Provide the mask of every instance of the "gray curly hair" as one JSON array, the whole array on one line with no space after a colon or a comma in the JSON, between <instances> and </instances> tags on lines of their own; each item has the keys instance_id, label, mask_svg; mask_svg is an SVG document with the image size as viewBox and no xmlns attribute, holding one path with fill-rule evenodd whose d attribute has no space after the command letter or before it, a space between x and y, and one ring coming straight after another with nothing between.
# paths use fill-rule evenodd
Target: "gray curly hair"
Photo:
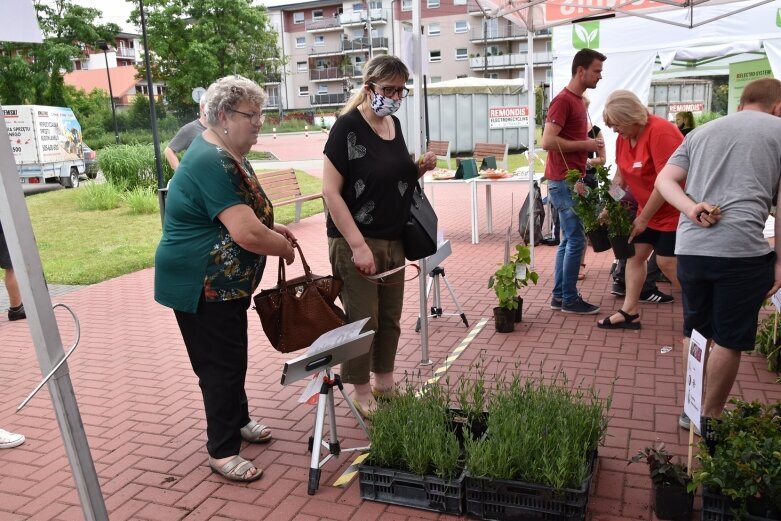
<instances>
[{"instance_id":1,"label":"gray curly hair","mask_svg":"<svg viewBox=\"0 0 781 521\"><path fill-rule=\"evenodd\" d=\"M263 89L250 79L237 75L231 75L219 79L210 85L205 95L207 102L205 109L208 124L216 126L219 122L218 113L223 112L228 112L245 100L263 107L266 101L267 97Z\"/></svg>"}]
</instances>

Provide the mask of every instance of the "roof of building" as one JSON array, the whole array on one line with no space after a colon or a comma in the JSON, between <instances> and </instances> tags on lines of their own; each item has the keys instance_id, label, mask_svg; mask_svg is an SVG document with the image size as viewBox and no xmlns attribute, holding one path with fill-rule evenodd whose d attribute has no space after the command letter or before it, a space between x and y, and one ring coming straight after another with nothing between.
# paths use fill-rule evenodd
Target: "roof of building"
<instances>
[{"instance_id":1,"label":"roof of building","mask_svg":"<svg viewBox=\"0 0 781 521\"><path fill-rule=\"evenodd\" d=\"M64 80L65 84L90 92L98 88L103 90L107 93L109 92L108 79L105 68L81 70L76 70L65 75ZM111 79L111 85L114 96L118 97L123 95L133 88L140 79L137 75L137 70L133 65L127 66L120 66L108 69Z\"/></svg>"}]
</instances>

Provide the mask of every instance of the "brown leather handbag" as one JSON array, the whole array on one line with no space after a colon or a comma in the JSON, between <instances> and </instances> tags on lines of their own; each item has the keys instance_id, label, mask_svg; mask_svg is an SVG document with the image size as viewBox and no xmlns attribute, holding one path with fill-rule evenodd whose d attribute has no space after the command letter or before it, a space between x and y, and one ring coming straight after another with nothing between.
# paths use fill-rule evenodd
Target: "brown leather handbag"
<instances>
[{"instance_id":1,"label":"brown leather handbag","mask_svg":"<svg viewBox=\"0 0 781 521\"><path fill-rule=\"evenodd\" d=\"M264 331L273 347L278 351L286 353L309 347L321 334L347 323L346 315L334 302L342 288L342 281L330 275L326 276L313 275L299 245L295 244L304 267L305 275L286 281L285 270L285 262L279 258L278 283L274 288L262 291L254 297L255 308L259 316Z\"/></svg>"}]
</instances>

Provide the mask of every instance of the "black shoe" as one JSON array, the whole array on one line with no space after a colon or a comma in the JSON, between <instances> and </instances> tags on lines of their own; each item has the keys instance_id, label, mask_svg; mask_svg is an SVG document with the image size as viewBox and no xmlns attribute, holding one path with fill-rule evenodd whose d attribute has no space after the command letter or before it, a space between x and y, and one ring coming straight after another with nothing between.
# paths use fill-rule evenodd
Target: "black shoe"
<instances>
[{"instance_id":1,"label":"black shoe","mask_svg":"<svg viewBox=\"0 0 781 521\"><path fill-rule=\"evenodd\" d=\"M625 284L622 282L613 281L610 293L617 296L624 296L625 294Z\"/></svg>"},{"instance_id":2,"label":"black shoe","mask_svg":"<svg viewBox=\"0 0 781 521\"><path fill-rule=\"evenodd\" d=\"M551 299L550 304L550 309L555 310L561 310L562 308L562 298L553 296Z\"/></svg>"},{"instance_id":3,"label":"black shoe","mask_svg":"<svg viewBox=\"0 0 781 521\"><path fill-rule=\"evenodd\" d=\"M8 308L8 320L11 321L26 319L26 315L23 304L15 308Z\"/></svg>"},{"instance_id":4,"label":"black shoe","mask_svg":"<svg viewBox=\"0 0 781 521\"><path fill-rule=\"evenodd\" d=\"M657 280L657 282L664 283L671 283L671 282L663 273L659 273Z\"/></svg>"},{"instance_id":5,"label":"black shoe","mask_svg":"<svg viewBox=\"0 0 781 521\"><path fill-rule=\"evenodd\" d=\"M670 303L674 301L674 296L666 294L656 289L650 291L641 293L640 298L640 302L647 303L654 303L659 304Z\"/></svg>"},{"instance_id":6,"label":"black shoe","mask_svg":"<svg viewBox=\"0 0 781 521\"><path fill-rule=\"evenodd\" d=\"M575 300L568 304L563 302L562 308L562 312L566 313L581 314L585 315L598 313L601 307L590 304L586 302L579 296Z\"/></svg>"},{"instance_id":7,"label":"black shoe","mask_svg":"<svg viewBox=\"0 0 781 521\"><path fill-rule=\"evenodd\" d=\"M548 246L557 246L561 243L558 239L552 238L546 238L542 239L541 244Z\"/></svg>"}]
</instances>

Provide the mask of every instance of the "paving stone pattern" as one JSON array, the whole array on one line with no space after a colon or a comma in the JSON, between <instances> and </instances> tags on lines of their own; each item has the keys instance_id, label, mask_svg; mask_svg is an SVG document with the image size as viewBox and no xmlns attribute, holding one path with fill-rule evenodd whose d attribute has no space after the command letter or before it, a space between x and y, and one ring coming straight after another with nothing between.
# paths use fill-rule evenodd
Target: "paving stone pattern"
<instances>
[{"instance_id":1,"label":"paving stone pattern","mask_svg":"<svg viewBox=\"0 0 781 521\"><path fill-rule=\"evenodd\" d=\"M341 489L329 486L352 461L350 453L324 464L320 489L314 497L306 495L309 459L306 448L313 422L313 407L296 403L303 385L280 386L282 363L293 356L275 352L264 337L254 310L248 309L251 345L246 387L252 416L272 426L275 440L266 445L244 445L241 453L265 470L264 478L250 484L234 484L212 473L207 465L204 416L198 382L192 371L172 311L153 302L153 268L63 294L57 298L76 309L82 324L82 342L68 365L111 520L388 520L457 519L451 516L360 500L357 482ZM609 253L587 255L587 277L579 286L585 299L604 306L600 316L571 316L549 309L555 247L538 247L535 251L540 284L524 290L524 320L513 334L497 334L489 322L449 371L451 382L483 356L489 376L518 367L531 376L563 370L572 382L595 385L604 395L613 390L612 416L589 506L592 521L650 520L648 471L640 465L626 466L627 458L658 438L683 456L688 433L679 429L676 420L682 406L681 305L643 305L641 331L606 331L596 328L595 320L621 305L609 292ZM45 387L21 413L14 413L15 407L39 381L40 373L25 321L9 323L0 315L0 426L27 435L27 442L18 448L0 451L0 520L83 520L83 516L48 392ZM439 186L435 195L441 221L454 253L443 265L471 325L490 315L496 299L486 282L504 253L502 230L510 224L511 190L517 210L525 194L517 187L494 187L494 235L482 234L480 244L470 244L467 189L457 186ZM430 366L420 366L419 336L413 331L418 311L417 283L408 284L396 373L431 374L468 332L457 317L444 317L430 321ZM735 396L766 401L781 399L781 388L760 357L745 355L734 391ZM292 226L315 273L329 273L323 214L317 215ZM338 425L344 447L366 444L365 436L337 398ZM271 259L261 288L275 284L276 261ZM65 345L74 333L69 320L59 321ZM443 298L444 311L455 311L445 290ZM298 263L287 272L292 276L302 271ZM673 345L672 352L661 354L662 345ZM323 150L311 147L313 158ZM485 229L484 207L480 225Z\"/></svg>"}]
</instances>

